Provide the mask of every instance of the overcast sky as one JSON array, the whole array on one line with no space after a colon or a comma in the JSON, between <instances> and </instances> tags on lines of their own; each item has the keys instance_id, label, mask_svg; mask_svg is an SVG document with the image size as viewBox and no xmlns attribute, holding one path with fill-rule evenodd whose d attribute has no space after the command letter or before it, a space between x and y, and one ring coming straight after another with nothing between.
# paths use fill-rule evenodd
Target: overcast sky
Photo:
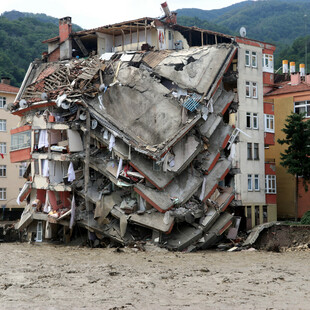
<instances>
[{"instance_id":1,"label":"overcast sky","mask_svg":"<svg viewBox=\"0 0 310 310\"><path fill-rule=\"evenodd\" d=\"M157 17L163 15L161 9L160 4L166 0L93 0L89 1L85 0L27 0L0 0L0 12L15 10L23 12L42 13L58 18L68 16L72 16L72 22L79 25L83 28L88 29L119 22L144 17ZM171 11L183 8L197 8L207 10L222 8L245 0L167 0L168 4Z\"/></svg>"}]
</instances>

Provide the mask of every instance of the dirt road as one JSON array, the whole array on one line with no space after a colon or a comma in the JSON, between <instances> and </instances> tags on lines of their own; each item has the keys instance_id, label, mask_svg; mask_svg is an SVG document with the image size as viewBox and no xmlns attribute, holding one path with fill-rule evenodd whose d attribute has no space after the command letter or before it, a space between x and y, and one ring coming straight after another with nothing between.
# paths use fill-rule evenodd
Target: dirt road
<instances>
[{"instance_id":1,"label":"dirt road","mask_svg":"<svg viewBox=\"0 0 310 310\"><path fill-rule=\"evenodd\" d=\"M39 244L4 244L0 245L0 309L200 309L310 309L310 276L309 251L280 253L262 252L219 252L211 251L196 253L175 253L151 249L146 252L137 252L133 249L126 249L119 253L112 249L97 249L57 246Z\"/></svg>"}]
</instances>

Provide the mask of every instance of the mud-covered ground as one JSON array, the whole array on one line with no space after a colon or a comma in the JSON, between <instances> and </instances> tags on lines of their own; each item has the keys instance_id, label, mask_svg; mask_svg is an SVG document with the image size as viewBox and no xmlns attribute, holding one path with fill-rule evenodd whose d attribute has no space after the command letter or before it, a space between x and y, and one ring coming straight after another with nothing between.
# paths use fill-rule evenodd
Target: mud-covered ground
<instances>
[{"instance_id":1,"label":"mud-covered ground","mask_svg":"<svg viewBox=\"0 0 310 310\"><path fill-rule=\"evenodd\" d=\"M2 243L0 247L0 309L7 309L310 309L310 250L279 253L255 251L229 252L210 251L195 253L176 253L150 248L145 253L134 249L122 249L121 253L112 249L95 249L38 244Z\"/></svg>"}]
</instances>

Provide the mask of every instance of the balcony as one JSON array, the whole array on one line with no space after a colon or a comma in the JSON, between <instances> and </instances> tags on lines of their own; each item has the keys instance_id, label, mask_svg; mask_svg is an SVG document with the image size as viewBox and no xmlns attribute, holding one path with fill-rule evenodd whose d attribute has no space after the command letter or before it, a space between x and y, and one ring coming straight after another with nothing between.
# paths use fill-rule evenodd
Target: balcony
<instances>
[{"instance_id":1,"label":"balcony","mask_svg":"<svg viewBox=\"0 0 310 310\"><path fill-rule=\"evenodd\" d=\"M31 127L30 125L27 125L17 128L11 130L11 140L10 159L12 163L24 161L31 159Z\"/></svg>"}]
</instances>

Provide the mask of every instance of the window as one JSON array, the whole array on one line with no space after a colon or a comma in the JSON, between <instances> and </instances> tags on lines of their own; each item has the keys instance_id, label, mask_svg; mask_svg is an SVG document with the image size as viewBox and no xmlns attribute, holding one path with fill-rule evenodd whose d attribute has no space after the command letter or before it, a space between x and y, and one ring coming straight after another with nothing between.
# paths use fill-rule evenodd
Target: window
<instances>
[{"instance_id":1,"label":"window","mask_svg":"<svg viewBox=\"0 0 310 310\"><path fill-rule=\"evenodd\" d=\"M248 191L253 191L252 180L252 175L250 174L248 174Z\"/></svg>"},{"instance_id":2,"label":"window","mask_svg":"<svg viewBox=\"0 0 310 310\"><path fill-rule=\"evenodd\" d=\"M247 158L248 160L252 160L252 143L247 143Z\"/></svg>"},{"instance_id":3,"label":"window","mask_svg":"<svg viewBox=\"0 0 310 310\"><path fill-rule=\"evenodd\" d=\"M258 115L257 113L253 113L247 112L246 115L246 127L249 129L258 129Z\"/></svg>"},{"instance_id":4,"label":"window","mask_svg":"<svg viewBox=\"0 0 310 310\"><path fill-rule=\"evenodd\" d=\"M252 67L256 68L257 66L257 56L256 52L252 52Z\"/></svg>"},{"instance_id":5,"label":"window","mask_svg":"<svg viewBox=\"0 0 310 310\"><path fill-rule=\"evenodd\" d=\"M251 52L247 50L245 52L245 66L249 67L251 66L253 68L257 68L257 53L255 52Z\"/></svg>"},{"instance_id":6,"label":"window","mask_svg":"<svg viewBox=\"0 0 310 310\"><path fill-rule=\"evenodd\" d=\"M6 188L0 188L0 200L6 200Z\"/></svg>"},{"instance_id":7,"label":"window","mask_svg":"<svg viewBox=\"0 0 310 310\"><path fill-rule=\"evenodd\" d=\"M260 224L260 216L259 212L260 214L259 210L259 206L256 205L255 208L255 226L256 226Z\"/></svg>"},{"instance_id":8,"label":"window","mask_svg":"<svg viewBox=\"0 0 310 310\"><path fill-rule=\"evenodd\" d=\"M19 167L19 177L23 177L23 176L27 169L26 163L22 163Z\"/></svg>"},{"instance_id":9,"label":"window","mask_svg":"<svg viewBox=\"0 0 310 310\"><path fill-rule=\"evenodd\" d=\"M258 114L257 113L253 113L253 129L258 129Z\"/></svg>"},{"instance_id":10,"label":"window","mask_svg":"<svg viewBox=\"0 0 310 310\"><path fill-rule=\"evenodd\" d=\"M273 73L273 55L265 54L264 54L262 59L263 71L266 72Z\"/></svg>"},{"instance_id":11,"label":"window","mask_svg":"<svg viewBox=\"0 0 310 310\"><path fill-rule=\"evenodd\" d=\"M248 128L252 128L251 122L252 123L251 121L252 117L251 118L251 113L247 112L246 115L246 127Z\"/></svg>"},{"instance_id":12,"label":"window","mask_svg":"<svg viewBox=\"0 0 310 310\"><path fill-rule=\"evenodd\" d=\"M266 205L264 205L263 208L263 223L267 223L268 221L268 210Z\"/></svg>"},{"instance_id":13,"label":"window","mask_svg":"<svg viewBox=\"0 0 310 310\"><path fill-rule=\"evenodd\" d=\"M301 101L299 102L295 102L294 105L294 112L299 114L306 113L305 117L310 118L310 101Z\"/></svg>"},{"instance_id":14,"label":"window","mask_svg":"<svg viewBox=\"0 0 310 310\"><path fill-rule=\"evenodd\" d=\"M0 165L0 177L6 177L7 173L6 175L6 165Z\"/></svg>"},{"instance_id":15,"label":"window","mask_svg":"<svg viewBox=\"0 0 310 310\"><path fill-rule=\"evenodd\" d=\"M274 175L266 175L265 180L265 189L267 194L276 194L276 176Z\"/></svg>"},{"instance_id":16,"label":"window","mask_svg":"<svg viewBox=\"0 0 310 310\"><path fill-rule=\"evenodd\" d=\"M249 67L250 65L250 51L245 51L245 65Z\"/></svg>"},{"instance_id":17,"label":"window","mask_svg":"<svg viewBox=\"0 0 310 310\"><path fill-rule=\"evenodd\" d=\"M265 119L265 131L268 132L272 132L273 134L274 130L274 115L270 115L266 114L264 115Z\"/></svg>"},{"instance_id":18,"label":"window","mask_svg":"<svg viewBox=\"0 0 310 310\"><path fill-rule=\"evenodd\" d=\"M5 106L6 102L6 97L4 97L0 96L0 108L3 108Z\"/></svg>"},{"instance_id":19,"label":"window","mask_svg":"<svg viewBox=\"0 0 310 310\"><path fill-rule=\"evenodd\" d=\"M259 176L260 175L256 174L254 176L254 189L255 191L259 191L260 190L259 181Z\"/></svg>"},{"instance_id":20,"label":"window","mask_svg":"<svg viewBox=\"0 0 310 310\"><path fill-rule=\"evenodd\" d=\"M252 82L246 81L246 97L248 98L252 98L250 97L257 99L258 97L258 91L257 84L256 82Z\"/></svg>"},{"instance_id":21,"label":"window","mask_svg":"<svg viewBox=\"0 0 310 310\"><path fill-rule=\"evenodd\" d=\"M11 151L27 148L31 146L31 131L24 131L26 132L22 132L15 134L11 135Z\"/></svg>"},{"instance_id":22,"label":"window","mask_svg":"<svg viewBox=\"0 0 310 310\"><path fill-rule=\"evenodd\" d=\"M4 142L0 142L0 153L2 154L6 154L7 150L6 152L6 143Z\"/></svg>"},{"instance_id":23,"label":"window","mask_svg":"<svg viewBox=\"0 0 310 310\"><path fill-rule=\"evenodd\" d=\"M0 131L6 131L7 130L6 125L6 120L1 119L0 122Z\"/></svg>"},{"instance_id":24,"label":"window","mask_svg":"<svg viewBox=\"0 0 310 310\"><path fill-rule=\"evenodd\" d=\"M258 83L254 82L252 84L252 96L253 98L257 98L257 84Z\"/></svg>"},{"instance_id":25,"label":"window","mask_svg":"<svg viewBox=\"0 0 310 310\"><path fill-rule=\"evenodd\" d=\"M255 160L259 160L259 144L258 143L254 143L254 155L253 159Z\"/></svg>"},{"instance_id":26,"label":"window","mask_svg":"<svg viewBox=\"0 0 310 310\"><path fill-rule=\"evenodd\" d=\"M246 80L246 97L250 97L250 82L247 82Z\"/></svg>"}]
</instances>

